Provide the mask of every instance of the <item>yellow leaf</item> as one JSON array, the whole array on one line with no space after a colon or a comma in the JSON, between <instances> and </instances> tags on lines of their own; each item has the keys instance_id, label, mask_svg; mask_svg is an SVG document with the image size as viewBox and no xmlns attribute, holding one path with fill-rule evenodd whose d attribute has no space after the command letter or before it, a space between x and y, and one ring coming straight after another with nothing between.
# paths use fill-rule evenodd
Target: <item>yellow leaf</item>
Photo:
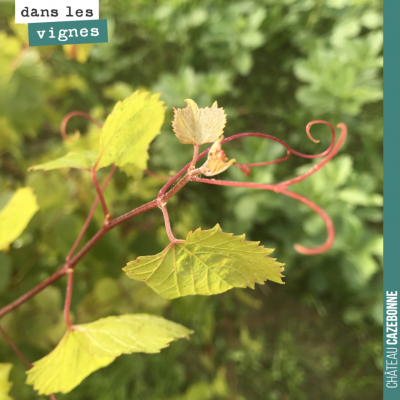
<instances>
[{"instance_id":1,"label":"yellow leaf","mask_svg":"<svg viewBox=\"0 0 400 400\"><path fill-rule=\"evenodd\" d=\"M130 354L135 352L158 353L162 349L169 346L169 343L180 338L188 338L192 331L180 325L160 317L146 314L135 314L131 315L111 316L87 324L77 325L71 330L67 332L58 345L51 353L33 364L33 368L28 371L27 384L31 384L41 394L47 394L59 392L66 393L75 388L84 379L93 372L112 363L116 357L122 354Z\"/></svg>"},{"instance_id":2,"label":"yellow leaf","mask_svg":"<svg viewBox=\"0 0 400 400\"><path fill-rule=\"evenodd\" d=\"M18 189L6 206L0 211L0 250L5 248L18 238L26 227L32 217L39 208L34 194L32 188L28 187Z\"/></svg>"},{"instance_id":3,"label":"yellow leaf","mask_svg":"<svg viewBox=\"0 0 400 400\"><path fill-rule=\"evenodd\" d=\"M147 92L136 91L129 97L123 101L116 104L112 113L108 116L104 125L100 133L99 146L99 154L96 167L97 170L115 163L118 167L122 167L128 164L133 164L138 168L142 170L146 169L148 157L148 149L151 142L160 131L164 118L165 110L162 103L159 99L159 94L151 94Z\"/></svg>"},{"instance_id":4,"label":"yellow leaf","mask_svg":"<svg viewBox=\"0 0 400 400\"><path fill-rule=\"evenodd\" d=\"M27 372L28 376L26 383L33 385L36 390L41 394L49 394L58 392L67 393L80 384L82 380L95 371L110 364L115 360L115 356L95 356L90 353L85 346L84 339L78 331L73 330L66 333L58 345L49 355L34 363L34 367Z\"/></svg>"},{"instance_id":5,"label":"yellow leaf","mask_svg":"<svg viewBox=\"0 0 400 400\"><path fill-rule=\"evenodd\" d=\"M218 108L217 102L214 102L211 108L199 108L195 102L189 98L184 101L189 105L183 109L174 109L174 113L175 117L172 123L173 129L180 142L186 144L195 144L212 143L216 141L223 132L226 122L226 116L223 108Z\"/></svg>"},{"instance_id":6,"label":"yellow leaf","mask_svg":"<svg viewBox=\"0 0 400 400\"><path fill-rule=\"evenodd\" d=\"M8 394L12 386L12 384L8 379L10 371L11 370L13 365L8 363L0 363L0 400L12 400L12 399Z\"/></svg>"}]
</instances>

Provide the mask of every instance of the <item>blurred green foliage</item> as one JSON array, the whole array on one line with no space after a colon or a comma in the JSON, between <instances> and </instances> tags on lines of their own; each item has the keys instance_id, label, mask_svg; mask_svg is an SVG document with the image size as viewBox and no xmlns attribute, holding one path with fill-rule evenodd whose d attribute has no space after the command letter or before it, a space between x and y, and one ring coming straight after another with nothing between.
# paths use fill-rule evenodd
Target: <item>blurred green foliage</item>
<instances>
[{"instance_id":1,"label":"blurred green foliage","mask_svg":"<svg viewBox=\"0 0 400 400\"><path fill-rule=\"evenodd\" d=\"M274 256L286 263L284 288L271 282L252 290L236 290L214 297L191 296L171 301L162 298L143 284L127 279L120 269L132 258L160 252L167 242L161 214L155 210L130 221L106 235L80 263L77 269L72 308L76 322L83 323L112 314L139 312L157 313L196 331L190 342L179 341L158 355L121 356L114 364L90 376L68 396L57 395L57 399L207 400L216 399L251 400L376 399L381 397L382 237L382 0L205 0L201 1L177 0L101 0L100 16L109 20L109 43L77 47L28 47L26 26L13 24L14 3L0 2L0 207L4 206L18 188L28 185L34 189L40 208L22 235L0 257L0 302L7 304L53 273L63 262L82 225L94 197L89 174L72 170L26 172L29 166L50 160L76 148L85 149L85 141L95 140L96 128L77 117L68 124L69 132L81 131L82 137L75 143L61 143L59 124L68 111L85 110L103 122L115 103L140 88L161 92L168 109L162 134L152 143L149 170L168 176L191 160L191 148L180 144L171 131L172 107L183 107L185 98L192 98L201 106L210 106L215 99L225 108L229 119L224 133L259 132L273 134L303 153L319 153L329 145L328 128L313 126L313 136L322 140L320 145L309 142L303 130L308 121L316 119L347 123L349 131L347 142L337 157L322 170L294 188L327 210L335 224L338 239L327 254L310 257L295 254L293 243L315 246L325 241L325 229L320 219L305 206L279 194L240 188L224 188L192 183L170 202L170 214L175 236L184 238L188 231L200 227L210 230L218 221L225 232L246 233L249 240L260 240L263 245L276 248ZM0 321L31 362L52 350L65 329L62 313L65 283L62 279ZM154 198L163 183L152 176L134 180L119 171L105 193L115 216ZM308 167L305 160L293 157L283 164L253 169L250 179L233 167L220 178L272 183L294 176ZM250 138L224 147L229 157L244 163L270 160L283 156L285 151L275 143ZM23 385L25 374L23 365L0 338L0 362L13 362L11 395L16 399L37 399L31 387ZM103 219L99 208L85 238L97 231ZM100 181L106 172L99 171Z\"/></svg>"}]
</instances>

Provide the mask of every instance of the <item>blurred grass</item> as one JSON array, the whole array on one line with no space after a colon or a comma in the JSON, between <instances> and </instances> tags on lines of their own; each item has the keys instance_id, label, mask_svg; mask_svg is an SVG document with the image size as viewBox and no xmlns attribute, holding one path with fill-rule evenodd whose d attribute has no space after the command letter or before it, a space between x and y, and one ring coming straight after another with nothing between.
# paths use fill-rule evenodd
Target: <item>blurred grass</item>
<instances>
[{"instance_id":1,"label":"blurred grass","mask_svg":"<svg viewBox=\"0 0 400 400\"><path fill-rule=\"evenodd\" d=\"M303 128L312 119L347 123L350 133L343 149L328 166L294 188L324 208L334 219L337 237L333 250L320 256L306 257L294 253L293 243L316 246L325 240L325 229L318 217L301 204L277 194L239 188L208 187L194 182L170 202L171 221L176 236L183 237L193 228L209 229L219 222L225 232L246 233L249 240L260 240L263 245L276 248L274 256L285 263L285 287L268 283L254 291L237 289L216 297L190 297L167 302L141 284L126 279L120 269L132 258L161 251L167 242L161 216L156 210L136 218L104 237L78 266L72 307L77 321L88 321L115 313L147 312L159 314L196 330L191 342L176 342L158 355L122 356L107 368L93 374L66 398L82 399L183 400L231 399L235 400L372 399L381 398L382 243L382 1L336 0L188 1L184 0L102 1L100 15L109 22L109 43L79 47L75 58L69 47L28 48L26 26L13 24L13 2L0 2L0 208L18 187L26 185L33 187L41 209L9 251L0 253L0 303L7 304L53 272L62 263L80 229L95 193L89 190L90 178L80 171L26 172L28 166L52 159L66 151L59 134L59 124L68 111L85 110L103 121L115 103L141 87L160 92L168 108L164 131L151 146L150 170L163 174L178 170L191 159L191 147L180 145L171 130L172 107L183 107L185 98L193 98L200 106L209 106L216 99L229 115L225 135L248 131L274 134L301 152L315 154L326 148L329 142L327 129L313 126L313 136L321 140L320 146L308 141ZM59 282L1 320L3 325L31 362L52 350L64 329L61 312L65 282ZM118 172L106 192L115 216L154 198L162 182L148 176L138 182ZM249 137L245 142L226 144L227 155L241 162L258 162L282 157L285 152L276 144ZM285 163L252 170L251 180L264 183L277 182L301 173L308 161L292 157ZM11 393L15 399L38 398L30 387L24 386L24 368L0 339L0 361L15 363L10 377L15 383ZM79 129L83 133L78 146L96 135L96 129L76 117L68 125L69 133ZM230 169L221 179L247 180L237 169ZM86 237L95 232L102 221L100 210Z\"/></svg>"}]
</instances>

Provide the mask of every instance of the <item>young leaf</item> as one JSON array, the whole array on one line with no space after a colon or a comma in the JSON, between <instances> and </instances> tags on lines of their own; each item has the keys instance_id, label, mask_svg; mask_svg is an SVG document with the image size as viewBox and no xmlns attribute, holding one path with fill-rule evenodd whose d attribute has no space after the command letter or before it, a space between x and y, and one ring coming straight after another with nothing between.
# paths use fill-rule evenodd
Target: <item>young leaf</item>
<instances>
[{"instance_id":1,"label":"young leaf","mask_svg":"<svg viewBox=\"0 0 400 400\"><path fill-rule=\"evenodd\" d=\"M150 143L160 131L164 118L165 110L162 103L159 99L159 94L152 95L146 92L142 92L136 91L128 98L122 102L118 102L111 113L108 117L100 133L100 146L96 169L99 169L110 165L114 163L118 166L123 166L130 163L134 164L142 170L146 169L148 157L148 148Z\"/></svg>"},{"instance_id":2,"label":"young leaf","mask_svg":"<svg viewBox=\"0 0 400 400\"><path fill-rule=\"evenodd\" d=\"M17 239L26 227L33 216L39 208L34 194L32 188L26 187L17 190L11 199L7 204L0 212L0 250L4 249Z\"/></svg>"},{"instance_id":3,"label":"young leaf","mask_svg":"<svg viewBox=\"0 0 400 400\"><path fill-rule=\"evenodd\" d=\"M162 252L153 256L140 257L136 260L128 263L124 270L130 278L146 282L156 292L167 298L175 298L183 296L196 294L207 295L222 293L234 287L250 287L254 289L254 283L263 284L266 279L279 283L283 283L281 279L282 264L267 256L274 250L259 246L259 242L244 241L245 235L235 236L231 234L223 233L218 223L213 229L204 231L199 228L194 232L189 232L185 241L172 243Z\"/></svg>"},{"instance_id":4,"label":"young leaf","mask_svg":"<svg viewBox=\"0 0 400 400\"><path fill-rule=\"evenodd\" d=\"M174 120L172 123L173 129L180 142L186 144L196 144L200 145L204 143L212 143L216 141L223 132L226 122L226 116L223 108L218 108L217 102L215 102L210 109L208 107L200 109L194 101L190 99L186 99L187 107L183 109L174 109Z\"/></svg>"},{"instance_id":5,"label":"young leaf","mask_svg":"<svg viewBox=\"0 0 400 400\"><path fill-rule=\"evenodd\" d=\"M62 168L74 168L86 170L91 170L95 164L97 157L97 151L86 151L84 152L71 152L62 157L58 158L54 160L33 166L28 169L28 171L33 170L52 170Z\"/></svg>"},{"instance_id":6,"label":"young leaf","mask_svg":"<svg viewBox=\"0 0 400 400\"><path fill-rule=\"evenodd\" d=\"M180 325L160 317L144 314L107 317L91 323L74 326L74 329L67 332L56 348L50 354L33 364L33 368L27 372L27 384L31 384L41 394L47 394L59 392L66 393L72 390L85 378L94 371L110 364L118 356L122 354L129 354L135 352L155 353L168 346L171 341L181 338L188 338L192 331Z\"/></svg>"},{"instance_id":7,"label":"young leaf","mask_svg":"<svg viewBox=\"0 0 400 400\"><path fill-rule=\"evenodd\" d=\"M229 166L233 164L236 160L234 159L230 160L226 157L225 153L221 147L221 142L224 136L221 136L212 146L208 154L208 158L201 168L204 175L209 176L213 176L223 172L229 168Z\"/></svg>"},{"instance_id":8,"label":"young leaf","mask_svg":"<svg viewBox=\"0 0 400 400\"><path fill-rule=\"evenodd\" d=\"M8 394L12 386L12 384L9 380L9 375L11 368L12 370L13 365L8 363L0 363L0 400L12 400L12 399Z\"/></svg>"}]
</instances>

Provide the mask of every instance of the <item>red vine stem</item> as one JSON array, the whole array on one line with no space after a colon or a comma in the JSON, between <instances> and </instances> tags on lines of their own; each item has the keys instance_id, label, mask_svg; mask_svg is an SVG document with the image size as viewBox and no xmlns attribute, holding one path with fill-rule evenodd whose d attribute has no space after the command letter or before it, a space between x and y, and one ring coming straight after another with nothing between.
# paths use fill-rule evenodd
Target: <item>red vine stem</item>
<instances>
[{"instance_id":1,"label":"red vine stem","mask_svg":"<svg viewBox=\"0 0 400 400\"><path fill-rule=\"evenodd\" d=\"M73 274L74 270L70 267L67 271L67 278L68 276L67 285L66 296L64 308L64 318L67 325L69 331L72 328L73 324L71 323L70 316L70 307L72 296L73 278Z\"/></svg>"},{"instance_id":2,"label":"red vine stem","mask_svg":"<svg viewBox=\"0 0 400 400\"><path fill-rule=\"evenodd\" d=\"M103 226L82 248L71 260L69 264L70 268L75 268L76 265L91 248L95 244L99 241L100 238L104 236L107 232L123 222L136 216L142 213L150 210L154 208L157 208L158 204L157 199L154 200L139 207L115 219L111 220L108 226Z\"/></svg>"},{"instance_id":3,"label":"red vine stem","mask_svg":"<svg viewBox=\"0 0 400 400\"><path fill-rule=\"evenodd\" d=\"M142 213L158 207L158 204L157 199L155 199L121 216L110 221L109 227L108 228L109 230L120 224L125 221L138 215Z\"/></svg>"},{"instance_id":4,"label":"red vine stem","mask_svg":"<svg viewBox=\"0 0 400 400\"><path fill-rule=\"evenodd\" d=\"M192 177L189 179L192 181L201 182L215 185L239 187L247 187L251 188L269 190L284 194L302 202L315 211L323 220L326 226L327 232L327 239L323 245L313 248L307 248L301 245L297 244L294 247L299 253L307 255L315 255L326 251L333 245L335 234L334 226L329 216L317 205L308 199L296 193L287 190L286 187L299 182L305 179L322 168L325 164L331 160L341 147L347 135L347 128L345 124L340 123L336 126L341 129L341 134L339 140L328 155L320 162L305 173L293 179L277 184L264 184L245 182L225 181Z\"/></svg>"},{"instance_id":5,"label":"red vine stem","mask_svg":"<svg viewBox=\"0 0 400 400\"><path fill-rule=\"evenodd\" d=\"M297 244L294 245L295 250L304 255L314 255L322 253L328 250L333 245L335 234L333 223L324 210L308 199L296 193L290 191L281 186L280 184L276 185L259 184L246 182L224 181L211 179L207 179L194 177L190 179L193 181L215 185L235 187L246 187L274 191L278 193L281 193L296 199L302 202L308 206L321 216L326 226L327 232L327 239L323 245L313 248L307 248L301 245Z\"/></svg>"},{"instance_id":6,"label":"red vine stem","mask_svg":"<svg viewBox=\"0 0 400 400\"><path fill-rule=\"evenodd\" d=\"M103 209L105 220L106 224L109 220L111 216L110 216L106 202L104 198L102 190L101 190L97 180L95 166L91 171L91 175L93 183L97 193L97 195L100 200Z\"/></svg>"},{"instance_id":7,"label":"red vine stem","mask_svg":"<svg viewBox=\"0 0 400 400\"><path fill-rule=\"evenodd\" d=\"M154 208L158 207L158 199L155 199L109 222L108 226L103 226L69 262L44 281L17 299L0 310L0 318L14 309L35 295L65 274L68 267L73 268L90 249L106 232L125 221L139 214ZM293 150L281 140L269 135L258 133L245 133L234 135L224 139L222 143L248 136L254 136L266 138L273 140L283 145L289 151L299 156L307 158L316 158L324 156L334 146L334 131L332 125L324 121L313 121L307 125L307 135L311 138L309 130L312 124L318 122L323 123L331 127L332 137L332 142L328 149L323 153L316 155L304 155ZM175 181L187 171L191 164L189 163L163 186L159 193L159 198L166 200L174 194L190 180L188 175L183 179L164 197L165 192ZM337 126L342 129L342 134L334 154L343 142L347 131L345 124L338 124ZM247 186L250 183L238 182L229 182L229 186L235 186L238 184L243 187ZM207 154L211 147L201 153L197 158L197 161ZM205 179L206 183L222 182L224 182ZM203 181L198 178L192 177L191 180ZM282 186L278 191L282 192L286 188ZM288 187L290 181L284 182ZM82 113L76 114L73 115L82 115ZM332 153L329 159L333 157Z\"/></svg>"},{"instance_id":8,"label":"red vine stem","mask_svg":"<svg viewBox=\"0 0 400 400\"><path fill-rule=\"evenodd\" d=\"M162 206L159 206L163 214L166 230L168 237L172 243L177 241L172 232L171 226L169 218L169 215L167 210L166 205Z\"/></svg>"},{"instance_id":9,"label":"red vine stem","mask_svg":"<svg viewBox=\"0 0 400 400\"><path fill-rule=\"evenodd\" d=\"M66 259L67 263L70 260L79 244L83 237L87 229L92 218L96 208L99 202L99 197L97 196L94 202L85 222L78 237L77 238ZM103 184L102 188L101 189L103 193L104 191L108 185L116 169L116 165L113 165L111 170L109 174Z\"/></svg>"},{"instance_id":10,"label":"red vine stem","mask_svg":"<svg viewBox=\"0 0 400 400\"><path fill-rule=\"evenodd\" d=\"M290 151L287 151L287 155L277 160L265 162L253 163L242 164L240 165L245 165L251 167L264 166L271 165L286 161L290 156L291 155Z\"/></svg>"},{"instance_id":11,"label":"red vine stem","mask_svg":"<svg viewBox=\"0 0 400 400\"><path fill-rule=\"evenodd\" d=\"M88 113L81 111L74 111L67 114L62 121L60 129L61 131L62 138L66 141L73 141L77 140L77 138L73 139L69 137L66 133L66 127L68 122L72 117L76 116L80 116L85 118L89 120L95 124L100 128L102 128L102 124Z\"/></svg>"},{"instance_id":12,"label":"red vine stem","mask_svg":"<svg viewBox=\"0 0 400 400\"><path fill-rule=\"evenodd\" d=\"M250 167L255 167L271 165L286 161L290 156L291 154L289 150L287 150L287 154L286 156L276 160L272 161L255 163L250 163L242 164L235 162L234 165L238 167L246 176L250 176Z\"/></svg>"},{"instance_id":13,"label":"red vine stem","mask_svg":"<svg viewBox=\"0 0 400 400\"><path fill-rule=\"evenodd\" d=\"M45 280L23 295L11 303L1 309L0 310L0 318L19 306L51 284L60 278L65 275L66 272L64 267L62 267Z\"/></svg>"},{"instance_id":14,"label":"red vine stem","mask_svg":"<svg viewBox=\"0 0 400 400\"><path fill-rule=\"evenodd\" d=\"M191 164L192 163L189 163L180 171L174 176L170 179L168 181L160 190L158 196L159 198L164 195L168 188L180 177L188 170ZM198 156L197 160L198 160L204 156L208 152L211 147L210 148L206 150Z\"/></svg>"},{"instance_id":15,"label":"red vine stem","mask_svg":"<svg viewBox=\"0 0 400 400\"><path fill-rule=\"evenodd\" d=\"M0 332L1 334L12 349L24 364L28 369L31 369L33 365L26 359L22 353L18 348L11 338L10 338L3 328L0 325Z\"/></svg>"},{"instance_id":16,"label":"red vine stem","mask_svg":"<svg viewBox=\"0 0 400 400\"><path fill-rule=\"evenodd\" d=\"M303 246L299 244L294 244L294 249L299 253L305 255L316 255L325 252L331 248L334 242L335 236L335 231L333 223L331 219L324 210L314 203L308 199L296 193L290 191L286 189L282 189L281 193L300 201L315 211L319 215L320 215L324 222L327 230L327 238L325 242L321 245L317 247L312 248L308 248Z\"/></svg>"},{"instance_id":17,"label":"red vine stem","mask_svg":"<svg viewBox=\"0 0 400 400\"><path fill-rule=\"evenodd\" d=\"M239 138L251 136L264 138L272 140L280 144L286 148L289 152L300 157L309 159L320 158L330 153L333 148L335 144L335 131L333 126L329 122L321 120L316 120L308 123L306 127L306 132L308 137L315 143L319 142L312 137L310 131L311 126L317 123L324 124L330 128L331 132L331 142L328 148L324 152L314 155L309 155L302 153L298 152L293 149L283 141L273 136L265 134L259 133L244 133L233 135L222 140L222 144Z\"/></svg>"},{"instance_id":18,"label":"red vine stem","mask_svg":"<svg viewBox=\"0 0 400 400\"><path fill-rule=\"evenodd\" d=\"M67 256L66 263L56 272L31 290L0 310L0 318L17 307L66 274L68 278L64 311L64 317L69 330L74 327L70 319L70 307L72 295L73 277L74 268L81 259L108 231L125 221L139 214L159 206L163 213L167 233L172 245L176 240L173 235L166 206L167 200L175 194L190 181L194 181L217 185L247 187L270 190L284 194L302 202L311 208L322 217L327 229L327 239L323 245L310 249L296 243L295 248L300 253L310 255L318 254L329 249L333 243L335 233L333 223L327 214L317 205L299 194L288 191L286 187L303 180L320 169L337 153L344 141L348 130L345 125L341 123L337 125L342 131L338 142L335 146L335 132L333 127L329 122L317 120L309 123L306 127L307 136L314 142L319 143L310 135L310 127L317 122L327 125L331 130L332 138L331 143L327 150L317 155L308 155L295 151L278 138L268 135L257 133L246 133L234 135L223 140L222 143L248 136L255 136L273 140L284 146L287 150L287 156L274 161L249 164L236 164L245 173L250 171L250 167L275 164L284 161L289 158L291 153L301 157L311 159L326 156L323 160L308 171L300 176L278 184L271 185L243 182L218 181L211 179L202 179L195 176L201 173L201 169L195 170L195 163L209 152L210 148L198 155L199 145L194 145L193 160L167 182L160 190L158 198L131 211L113 220L112 221L103 194L115 170L114 165L101 190L97 180L95 167L91 170L92 180L96 190L97 196L81 231L71 250ZM103 226L82 248L74 257L73 255L87 229L99 201L101 202L105 218ZM66 125L70 118L77 115L85 117L101 128L101 124L87 113L77 111L68 114L61 123L61 133L64 140L71 140L66 133ZM11 347L28 368L33 367L19 350L15 344L0 326L0 332ZM169 187L188 170L190 171L184 178L179 181L177 185L166 193ZM51 393L50 398L55 400L55 396Z\"/></svg>"},{"instance_id":19,"label":"red vine stem","mask_svg":"<svg viewBox=\"0 0 400 400\"><path fill-rule=\"evenodd\" d=\"M235 140L240 138L249 137L259 137L269 139L281 144L283 146L291 153L303 158L311 159L323 157L329 153L332 149L335 143L335 131L333 127L329 122L321 120L316 120L308 123L306 127L306 132L308 137L314 142L318 142L311 136L310 129L313 124L317 123L321 123L326 125L330 127L332 137L331 142L327 150L323 152L316 155L308 155L298 152L294 150L283 141L273 136L265 134L259 133L246 133L236 134L226 138L221 141L221 144ZM163 195L170 186L181 176L188 170L191 164L189 163L180 171L173 177L160 189L159 193L159 197ZM197 161L199 160L207 154L211 148L211 146L205 150L197 157Z\"/></svg>"},{"instance_id":20,"label":"red vine stem","mask_svg":"<svg viewBox=\"0 0 400 400\"><path fill-rule=\"evenodd\" d=\"M154 200L139 207L111 221L107 227L103 226L84 246L70 261L65 264L48 278L20 297L1 309L0 310L0 318L19 306L51 284L66 274L68 268L74 268L81 259L99 240L107 232L123 222L153 208L157 208L158 204L157 199Z\"/></svg>"},{"instance_id":21,"label":"red vine stem","mask_svg":"<svg viewBox=\"0 0 400 400\"><path fill-rule=\"evenodd\" d=\"M96 207L100 199L97 197L91 209L83 227L70 252L67 257L66 264L48 278L13 302L8 305L4 307L0 310L0 318L11 311L18 306L23 303L60 278L66 274L66 269L71 262L71 258L73 254L80 242L84 234L85 233L93 215ZM102 190L104 191L112 177L112 176L115 171L116 167L113 166L103 185Z\"/></svg>"},{"instance_id":22,"label":"red vine stem","mask_svg":"<svg viewBox=\"0 0 400 400\"><path fill-rule=\"evenodd\" d=\"M335 156L341 147L346 138L347 134L347 128L344 123L340 123L336 126L341 129L341 134L338 141L330 153L320 162L313 167L308 171L300 176L287 181L281 183L281 185L288 186L292 185L305 179L319 170Z\"/></svg>"},{"instance_id":23,"label":"red vine stem","mask_svg":"<svg viewBox=\"0 0 400 400\"><path fill-rule=\"evenodd\" d=\"M196 144L192 145L194 146L193 157L189 167L189 170L191 170L195 169L195 167L197 160L199 149L200 145Z\"/></svg>"}]
</instances>

